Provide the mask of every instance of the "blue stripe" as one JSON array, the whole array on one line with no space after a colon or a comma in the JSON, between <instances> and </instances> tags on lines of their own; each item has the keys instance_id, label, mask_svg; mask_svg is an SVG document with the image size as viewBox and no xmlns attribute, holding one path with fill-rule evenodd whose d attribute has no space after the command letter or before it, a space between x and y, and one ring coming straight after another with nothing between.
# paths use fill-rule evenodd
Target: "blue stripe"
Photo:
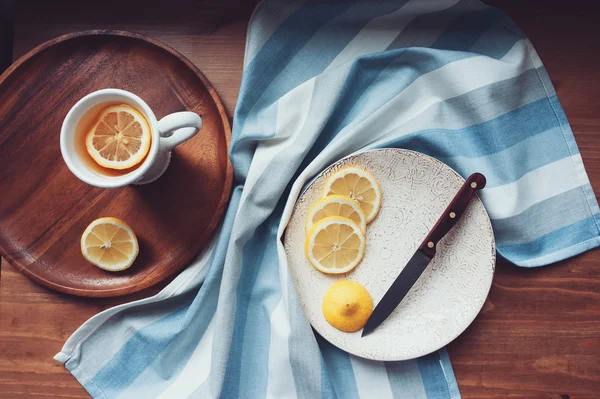
<instances>
[{"instance_id":1,"label":"blue stripe","mask_svg":"<svg viewBox=\"0 0 600 399\"><path fill-rule=\"evenodd\" d=\"M328 392L334 392L329 379L322 379L323 370L326 370L326 366L322 357L315 334L307 320L298 295L295 289L292 273L288 273L288 277L286 282L288 290L288 305L287 310L289 317L290 324L289 347L289 358L293 376L297 399L314 399L320 396L327 397L333 397L333 395L325 396Z\"/></svg>"},{"instance_id":2,"label":"blue stripe","mask_svg":"<svg viewBox=\"0 0 600 399\"><path fill-rule=\"evenodd\" d=\"M553 139L560 133L560 127L556 127L526 138L520 142L499 152L482 157L471 158L465 157L438 158L450 166L463 176L467 176L475 171L482 173L488 178L487 188L507 184L518 180L529 172L551 163L571 156L564 143L557 142Z\"/></svg>"},{"instance_id":3,"label":"blue stripe","mask_svg":"<svg viewBox=\"0 0 600 399\"><path fill-rule=\"evenodd\" d=\"M440 366L443 372L447 383L450 396L450 399L460 399L461 396L459 390L458 384L455 376L453 370L446 346L438 351L440 358Z\"/></svg>"},{"instance_id":4,"label":"blue stripe","mask_svg":"<svg viewBox=\"0 0 600 399\"><path fill-rule=\"evenodd\" d=\"M595 215L579 222L570 225L547 234L530 243L499 246L497 248L498 252L504 257L517 264L522 261L530 260L535 258L554 253L593 239L597 239L600 234L599 225L600 215Z\"/></svg>"},{"instance_id":5,"label":"blue stripe","mask_svg":"<svg viewBox=\"0 0 600 399\"><path fill-rule=\"evenodd\" d=\"M332 385L335 392L335 396L325 396L325 390L323 393L323 398L330 399L330 398L349 399L359 399L358 390L349 354L334 346L319 335L315 333L323 358L325 365L322 369L322 386L328 384ZM325 382L329 379L329 383Z\"/></svg>"},{"instance_id":6,"label":"blue stripe","mask_svg":"<svg viewBox=\"0 0 600 399\"><path fill-rule=\"evenodd\" d=\"M444 29L445 31L453 20L462 14L473 10L470 0L461 0L447 8L435 12L431 12L416 16L402 31L386 49L386 51L402 48L417 47L428 47L439 38Z\"/></svg>"},{"instance_id":7,"label":"blue stripe","mask_svg":"<svg viewBox=\"0 0 600 399\"><path fill-rule=\"evenodd\" d=\"M526 38L526 35L510 17L499 10L500 13L502 13L502 17L500 21L502 25L508 29L510 31L523 38ZM498 8L493 7L496 9Z\"/></svg>"},{"instance_id":8,"label":"blue stripe","mask_svg":"<svg viewBox=\"0 0 600 399\"><path fill-rule=\"evenodd\" d=\"M461 129L454 130L444 129L429 129L412 133L395 139L382 146L395 146L402 145L414 150L423 152L437 158L454 156L458 155L472 157L477 157L496 153L512 146L533 135L549 130L558 126L557 121L553 116L553 112L546 99L541 99L488 121Z\"/></svg>"},{"instance_id":9,"label":"blue stripe","mask_svg":"<svg viewBox=\"0 0 600 399\"><path fill-rule=\"evenodd\" d=\"M434 352L418 359L418 364L426 394L428 399L450 398L450 392L446 378L441 367L441 358L439 352Z\"/></svg>"},{"instance_id":10,"label":"blue stripe","mask_svg":"<svg viewBox=\"0 0 600 399\"><path fill-rule=\"evenodd\" d=\"M321 382L321 399L329 399L336 398L336 393L334 388L332 384L332 379L329 377L328 368L323 357L321 357L321 369L322 373Z\"/></svg>"},{"instance_id":11,"label":"blue stripe","mask_svg":"<svg viewBox=\"0 0 600 399\"><path fill-rule=\"evenodd\" d=\"M363 120L403 91L421 76L450 63L473 56L473 54L453 52L439 54L439 51L421 48L410 48L394 50L381 54L364 56L357 59L346 80L336 110L324 130L325 134L337 133L349 125ZM334 136L324 136L325 140L330 137L330 141Z\"/></svg>"},{"instance_id":12,"label":"blue stripe","mask_svg":"<svg viewBox=\"0 0 600 399\"><path fill-rule=\"evenodd\" d=\"M492 26L482 36L469 50L471 52L483 54L496 59L500 59L506 55L516 42L524 38L516 33L506 28L502 22L497 22Z\"/></svg>"},{"instance_id":13,"label":"blue stripe","mask_svg":"<svg viewBox=\"0 0 600 399\"><path fill-rule=\"evenodd\" d=\"M578 187L535 204L519 214L511 217L491 220L496 238L497 246L520 244L524 244L535 240L547 233L575 223L592 216L592 213L581 190L591 190L591 186L587 184L583 187ZM550 219L544 215L555 215ZM545 223L538 222L545 219Z\"/></svg>"},{"instance_id":14,"label":"blue stripe","mask_svg":"<svg viewBox=\"0 0 600 399\"><path fill-rule=\"evenodd\" d=\"M281 297L279 282L279 264L277 250L277 231L282 209L275 211L268 220L255 230L254 234L244 247L242 259L242 271L237 288L236 309L236 314L233 334L221 397L225 398L242 397L264 397L266 393L268 374L268 363L271 330L270 321L270 316Z\"/></svg>"},{"instance_id":15,"label":"blue stripe","mask_svg":"<svg viewBox=\"0 0 600 399\"><path fill-rule=\"evenodd\" d=\"M261 111L259 114L255 114L248 118L244 126L244 130L248 132L247 136L245 132L243 137L237 142L236 154L231 153L233 146L230 146L230 158L234 171L235 177L235 181L240 184L244 183L247 177L257 144L261 140L259 137L267 138L275 136L278 111L277 102Z\"/></svg>"},{"instance_id":16,"label":"blue stripe","mask_svg":"<svg viewBox=\"0 0 600 399\"><path fill-rule=\"evenodd\" d=\"M560 125L564 127L565 133L570 133L570 135L564 134L566 140L568 135L569 141L568 144L573 147L571 149L574 153L578 153L578 148L573 135L570 130L570 126L566 115L563 109L557 96L556 95L548 96L548 100L553 110L554 114ZM538 71L542 72L540 69Z\"/></svg>"},{"instance_id":17,"label":"blue stripe","mask_svg":"<svg viewBox=\"0 0 600 399\"><path fill-rule=\"evenodd\" d=\"M103 387L104 394L109 397L114 397L127 388L154 360L168 345L181 329L190 305L183 307L154 323L139 330L107 364L85 385L86 389L95 386Z\"/></svg>"},{"instance_id":18,"label":"blue stripe","mask_svg":"<svg viewBox=\"0 0 600 399\"><path fill-rule=\"evenodd\" d=\"M468 51L474 45L481 35L485 31L496 24L504 15L496 9L492 7L471 12L460 15L448 28L430 47L434 49L438 49L460 51Z\"/></svg>"}]
</instances>

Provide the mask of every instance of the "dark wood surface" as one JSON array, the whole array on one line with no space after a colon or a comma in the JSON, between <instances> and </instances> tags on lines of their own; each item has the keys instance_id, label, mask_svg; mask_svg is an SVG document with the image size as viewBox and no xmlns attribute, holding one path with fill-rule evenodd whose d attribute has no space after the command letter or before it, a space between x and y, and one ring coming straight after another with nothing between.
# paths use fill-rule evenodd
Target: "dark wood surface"
<instances>
[{"instance_id":1,"label":"dark wood surface","mask_svg":"<svg viewBox=\"0 0 600 399\"><path fill-rule=\"evenodd\" d=\"M507 398L598 399L600 389L600 250L595 250L545 268L525 269L499 262L490 294L482 312L468 330L448 347L463 398ZM231 117L241 78L246 24L253 7L252 2L219 1L205 2L163 2L155 9L145 8L141 17L129 6L120 16L95 17L96 11L82 11L83 6L71 1L49 2L39 0L18 2L15 24L15 55L21 55L43 41L68 32L99 27L129 30L149 35L165 42L181 52L202 70L222 98ZM103 299L76 298L50 291L32 282L4 262L1 271L0 296L0 398L88 398L83 389L52 357L80 324L98 312L111 306L155 293L161 287L155 287L132 296ZM596 194L600 194L600 72L600 26L594 3L575 0L568 2L498 0L491 2L507 12L530 37L545 64L574 130L586 167ZM175 5L189 8L186 13L180 13Z\"/></svg>"},{"instance_id":2,"label":"dark wood surface","mask_svg":"<svg viewBox=\"0 0 600 399\"><path fill-rule=\"evenodd\" d=\"M82 296L117 296L144 289L183 269L208 241L219 223L228 202L232 181L232 169L227 154L231 132L227 115L216 93L201 72L182 56L160 43L135 34L118 31L90 31L83 34L69 34L47 42L21 58L0 77L0 162L0 192L4 192L0 206L0 251L9 262L34 281L62 292ZM86 94L105 88L119 88L135 93L146 101L158 119L171 113L186 110L198 113L204 119L201 131L174 150L167 170L161 178L150 184L111 189L96 188L81 181L69 171L61 156L59 142L62 121L73 105ZM115 274L90 265L83 257L78 243L82 233L93 220L105 216L116 217L128 223L136 233L140 246L139 256L129 269Z\"/></svg>"},{"instance_id":3,"label":"dark wood surface","mask_svg":"<svg viewBox=\"0 0 600 399\"><path fill-rule=\"evenodd\" d=\"M0 0L0 74L12 64L13 33L14 4L14 0Z\"/></svg>"}]
</instances>

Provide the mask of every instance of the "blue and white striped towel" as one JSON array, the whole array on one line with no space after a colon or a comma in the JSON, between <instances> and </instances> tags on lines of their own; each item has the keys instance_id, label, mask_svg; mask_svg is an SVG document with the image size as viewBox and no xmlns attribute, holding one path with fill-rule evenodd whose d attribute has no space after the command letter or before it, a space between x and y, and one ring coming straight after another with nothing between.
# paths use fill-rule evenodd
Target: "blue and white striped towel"
<instances>
[{"instance_id":1,"label":"blue and white striped towel","mask_svg":"<svg viewBox=\"0 0 600 399\"><path fill-rule=\"evenodd\" d=\"M222 228L215 240L190 266L157 296L103 311L76 330L57 357L95 398L297 398L458 398L460 394L445 349L414 361L379 363L356 358L315 337L301 310L289 273L280 239L300 190L310 178L337 159L364 148L401 147L420 151L441 159L464 175L479 170L489 179L482 196L493 222L500 254L520 266L542 266L599 246L599 209L588 180L572 132L546 72L530 42L505 15L474 0L333 1L263 2L252 17L248 33L244 77L235 114L231 155L237 181Z\"/></svg>"}]
</instances>

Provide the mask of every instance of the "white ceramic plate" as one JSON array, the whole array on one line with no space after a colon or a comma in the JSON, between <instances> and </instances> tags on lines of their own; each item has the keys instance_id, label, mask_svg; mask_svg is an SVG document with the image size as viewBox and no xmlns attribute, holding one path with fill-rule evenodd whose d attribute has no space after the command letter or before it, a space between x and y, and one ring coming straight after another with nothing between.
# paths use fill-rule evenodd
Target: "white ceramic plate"
<instances>
[{"instance_id":1,"label":"white ceramic plate","mask_svg":"<svg viewBox=\"0 0 600 399\"><path fill-rule=\"evenodd\" d=\"M350 353L367 359L391 361L411 359L425 355L443 347L464 331L481 310L490 288L495 268L495 244L491 224L485 208L478 197L473 198L461 220L438 245L436 256L401 303L382 325L363 339L360 332L346 333L335 329L324 319L321 309L322 298L330 285L337 280L348 279L362 283L370 293L376 305L398 275L463 183L464 179L442 162L421 153L398 149L382 149L365 152L343 159L322 172L304 192L295 207L284 237L286 255L301 302L309 321L319 334L336 346ZM380 183L383 197L381 210L373 222L367 226L367 245L364 259L354 270L345 275L334 276L321 273L310 264L304 254L305 222L309 207L322 196L322 189L327 178L338 170L349 166L358 166L372 173Z\"/></svg>"}]
</instances>

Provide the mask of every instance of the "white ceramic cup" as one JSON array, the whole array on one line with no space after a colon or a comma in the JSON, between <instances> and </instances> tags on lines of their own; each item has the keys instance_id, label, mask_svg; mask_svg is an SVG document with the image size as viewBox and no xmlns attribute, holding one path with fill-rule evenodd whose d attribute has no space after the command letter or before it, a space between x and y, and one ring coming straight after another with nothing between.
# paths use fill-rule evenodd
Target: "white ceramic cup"
<instances>
[{"instance_id":1,"label":"white ceramic cup","mask_svg":"<svg viewBox=\"0 0 600 399\"><path fill-rule=\"evenodd\" d=\"M125 186L129 184L146 184L158 179L166 170L170 161L171 151L178 145L189 139L200 131L202 124L202 119L198 114L191 112L178 112L167 115L158 121L155 115L148 105L138 96L125 90L115 89L103 89L86 95L73 106L65 118L60 132L60 146L63 159L72 173L81 180L93 186L104 188L112 188ZM82 117L95 106L104 103L114 103L116 102L132 106L143 114L149 124L152 136L151 144L148 154L142 164L127 174L116 176L109 176L97 173L85 164L75 150L76 129Z\"/></svg>"}]
</instances>

